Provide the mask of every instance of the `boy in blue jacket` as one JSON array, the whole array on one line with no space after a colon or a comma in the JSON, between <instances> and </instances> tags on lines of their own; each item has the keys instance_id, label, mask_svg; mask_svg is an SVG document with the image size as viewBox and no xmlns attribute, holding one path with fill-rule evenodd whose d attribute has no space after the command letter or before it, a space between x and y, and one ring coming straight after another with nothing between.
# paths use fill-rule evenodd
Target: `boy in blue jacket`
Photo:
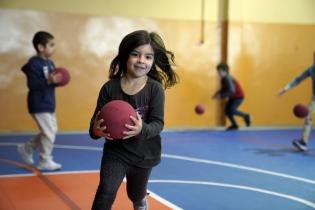
<instances>
[{"instance_id":1,"label":"boy in blue jacket","mask_svg":"<svg viewBox=\"0 0 315 210\"><path fill-rule=\"evenodd\" d=\"M34 165L33 152L36 148L39 148L40 159L37 168L40 170L57 170L61 168L61 164L54 162L52 154L53 146L57 130L57 125L55 113L55 84L61 81L61 75L53 73L55 67L53 62L49 59L55 51L54 37L50 33L43 31L38 31L33 38L33 45L37 53L37 55L30 58L28 62L22 67L22 70L25 74L27 79L28 93L27 99L28 109L29 112L36 123L40 131L34 138L23 144L19 144L17 148L20 155L25 162L30 165Z\"/></svg>"}]
</instances>

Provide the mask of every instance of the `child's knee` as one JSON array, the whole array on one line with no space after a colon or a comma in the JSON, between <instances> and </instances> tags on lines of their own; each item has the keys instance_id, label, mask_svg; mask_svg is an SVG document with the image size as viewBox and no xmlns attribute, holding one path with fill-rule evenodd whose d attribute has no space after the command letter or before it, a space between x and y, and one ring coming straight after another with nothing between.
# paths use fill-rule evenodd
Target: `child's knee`
<instances>
[{"instance_id":1,"label":"child's knee","mask_svg":"<svg viewBox=\"0 0 315 210\"><path fill-rule=\"evenodd\" d=\"M117 191L115 187L103 185L100 185L98 188L98 193L102 195L116 195Z\"/></svg>"},{"instance_id":2,"label":"child's knee","mask_svg":"<svg viewBox=\"0 0 315 210\"><path fill-rule=\"evenodd\" d=\"M136 190L127 190L127 194L129 199L134 203L141 203L143 199L144 200L145 198L145 194L142 193L144 192L140 192Z\"/></svg>"}]
</instances>

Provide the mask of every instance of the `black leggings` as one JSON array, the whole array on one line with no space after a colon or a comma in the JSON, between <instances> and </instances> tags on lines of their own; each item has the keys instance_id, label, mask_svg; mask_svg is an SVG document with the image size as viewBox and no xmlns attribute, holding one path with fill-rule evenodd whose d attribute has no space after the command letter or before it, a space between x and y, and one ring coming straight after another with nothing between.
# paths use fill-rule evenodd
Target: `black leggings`
<instances>
[{"instance_id":1,"label":"black leggings","mask_svg":"<svg viewBox=\"0 0 315 210\"><path fill-rule=\"evenodd\" d=\"M100 174L100 182L93 203L92 210L111 210L112 205L115 199L118 189L124 178L126 175L127 183L127 193L129 198L134 204L141 202L145 198L147 191L147 185L148 181L152 168L141 168L133 166L128 165L122 161L117 158L107 156L110 154L105 154L107 155L103 155Z\"/></svg>"}]
</instances>

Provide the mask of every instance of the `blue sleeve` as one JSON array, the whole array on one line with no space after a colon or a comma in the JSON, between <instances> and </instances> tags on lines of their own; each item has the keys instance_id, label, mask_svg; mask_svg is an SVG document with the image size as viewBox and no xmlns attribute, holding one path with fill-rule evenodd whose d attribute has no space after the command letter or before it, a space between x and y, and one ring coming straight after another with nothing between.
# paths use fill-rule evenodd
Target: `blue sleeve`
<instances>
[{"instance_id":1,"label":"blue sleeve","mask_svg":"<svg viewBox=\"0 0 315 210\"><path fill-rule=\"evenodd\" d=\"M288 89L290 89L296 86L302 82L303 81L310 76L311 76L313 70L314 72L315 68L315 65L312 66L304 71L304 72L295 78L287 85Z\"/></svg>"},{"instance_id":2,"label":"blue sleeve","mask_svg":"<svg viewBox=\"0 0 315 210\"><path fill-rule=\"evenodd\" d=\"M35 63L29 63L22 67L22 69L26 75L27 79L27 85L30 90L41 90L46 88L49 86L48 83L47 79L46 79L41 66Z\"/></svg>"}]
</instances>

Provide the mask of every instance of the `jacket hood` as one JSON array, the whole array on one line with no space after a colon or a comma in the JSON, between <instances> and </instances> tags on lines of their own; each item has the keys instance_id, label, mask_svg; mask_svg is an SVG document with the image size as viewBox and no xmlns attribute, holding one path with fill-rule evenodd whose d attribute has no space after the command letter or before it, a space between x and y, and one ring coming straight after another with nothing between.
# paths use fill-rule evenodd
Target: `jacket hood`
<instances>
[{"instance_id":1,"label":"jacket hood","mask_svg":"<svg viewBox=\"0 0 315 210\"><path fill-rule=\"evenodd\" d=\"M31 66L32 65L40 64L40 63L44 61L44 59L38 56L34 56L30 58L27 63L23 65L21 69L23 72L27 72Z\"/></svg>"}]
</instances>

